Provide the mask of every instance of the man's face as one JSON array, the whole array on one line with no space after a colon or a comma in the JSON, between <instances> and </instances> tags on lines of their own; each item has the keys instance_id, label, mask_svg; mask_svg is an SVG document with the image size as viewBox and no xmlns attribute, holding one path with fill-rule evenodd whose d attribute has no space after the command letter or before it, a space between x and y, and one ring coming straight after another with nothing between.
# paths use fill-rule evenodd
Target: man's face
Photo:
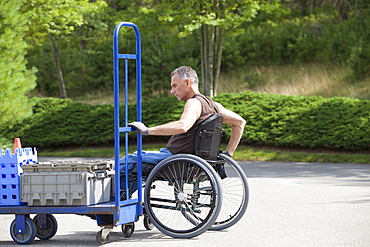
<instances>
[{"instance_id":1,"label":"man's face","mask_svg":"<svg viewBox=\"0 0 370 247\"><path fill-rule=\"evenodd\" d=\"M180 79L178 75L176 74L172 76L171 81L171 91L169 92L175 96L176 96L179 101L184 101L188 100L188 96L190 84L191 83L188 79L184 80Z\"/></svg>"}]
</instances>

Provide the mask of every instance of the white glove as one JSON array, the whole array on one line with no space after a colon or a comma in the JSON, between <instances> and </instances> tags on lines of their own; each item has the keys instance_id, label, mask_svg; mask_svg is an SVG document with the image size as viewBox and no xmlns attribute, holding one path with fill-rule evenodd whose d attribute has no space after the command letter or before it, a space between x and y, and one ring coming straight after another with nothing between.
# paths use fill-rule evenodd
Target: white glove
<instances>
[{"instance_id":1,"label":"white glove","mask_svg":"<svg viewBox=\"0 0 370 247\"><path fill-rule=\"evenodd\" d=\"M133 123L129 123L128 126L131 127L135 128L138 132L139 131L140 134L145 135L149 135L148 132L148 128L141 122L131 122Z\"/></svg>"}]
</instances>

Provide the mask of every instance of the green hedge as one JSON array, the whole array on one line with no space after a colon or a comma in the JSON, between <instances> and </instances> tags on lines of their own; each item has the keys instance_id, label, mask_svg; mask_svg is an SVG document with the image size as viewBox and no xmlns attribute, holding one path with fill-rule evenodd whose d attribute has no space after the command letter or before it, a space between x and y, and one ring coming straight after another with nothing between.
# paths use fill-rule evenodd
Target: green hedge
<instances>
[{"instance_id":1,"label":"green hedge","mask_svg":"<svg viewBox=\"0 0 370 247\"><path fill-rule=\"evenodd\" d=\"M21 138L23 146L32 146L41 148L50 147L98 145L113 144L114 138L114 123L113 119L114 113L114 109L113 105L91 105L73 102L69 99L47 98L33 98L33 115L25 120L20 124L7 129L0 130L8 138ZM179 119L182 112L183 104L174 97L142 102L143 121L147 124L151 126ZM136 105L129 105L129 122L136 120ZM124 126L124 107L122 104L120 115L121 126ZM147 137L148 140L153 139L161 140L165 138L159 138ZM132 136L136 136L133 132Z\"/></svg>"},{"instance_id":2,"label":"green hedge","mask_svg":"<svg viewBox=\"0 0 370 247\"><path fill-rule=\"evenodd\" d=\"M242 142L283 147L323 148L357 150L363 150L370 149L370 101L339 97L333 98L324 98L317 96L306 97L263 94L249 92L244 93L231 95L226 94L215 97L216 101L222 102L224 106L237 112L247 121Z\"/></svg>"},{"instance_id":3,"label":"green hedge","mask_svg":"<svg viewBox=\"0 0 370 247\"><path fill-rule=\"evenodd\" d=\"M271 145L279 147L324 148L353 150L370 150L370 101L347 98L324 98L316 96L310 97L275 95L246 92L237 94L226 94L218 95L213 99L244 117L247 123L243 134L242 143L248 144ZM48 147L73 146L113 144L113 105L90 105L52 98L34 98L34 114L18 125L1 131L6 138L21 138L23 145L41 148ZM182 112L184 103L179 101L174 97L143 101L143 122L149 126L156 125L179 119ZM135 120L136 110L136 105L129 105L129 122ZM167 140L168 137L145 136L143 140ZM230 127L225 124L226 140L230 135ZM124 123L124 115L121 106L121 123Z\"/></svg>"}]
</instances>

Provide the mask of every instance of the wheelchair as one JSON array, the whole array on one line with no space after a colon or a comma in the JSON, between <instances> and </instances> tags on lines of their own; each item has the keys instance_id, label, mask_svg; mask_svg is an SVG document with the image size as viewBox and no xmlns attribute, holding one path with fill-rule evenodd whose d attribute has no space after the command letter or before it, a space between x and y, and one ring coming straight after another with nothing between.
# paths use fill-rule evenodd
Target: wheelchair
<instances>
[{"instance_id":1,"label":"wheelchair","mask_svg":"<svg viewBox=\"0 0 370 247\"><path fill-rule=\"evenodd\" d=\"M198 127L195 140L195 155L189 154L179 154L171 156L159 162L147 176L143 173L144 189L144 211L148 220L164 234L177 238L191 238L197 236L207 230L221 230L230 227L239 221L247 209L249 194L247 179L241 167L232 158L220 152L220 145L222 133L222 114L213 114Z\"/></svg>"}]
</instances>

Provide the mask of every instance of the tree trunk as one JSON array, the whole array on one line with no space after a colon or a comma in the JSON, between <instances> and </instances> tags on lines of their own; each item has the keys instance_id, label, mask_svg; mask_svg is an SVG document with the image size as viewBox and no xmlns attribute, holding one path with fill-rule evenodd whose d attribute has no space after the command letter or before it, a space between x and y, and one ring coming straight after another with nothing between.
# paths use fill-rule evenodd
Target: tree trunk
<instances>
[{"instance_id":1,"label":"tree trunk","mask_svg":"<svg viewBox=\"0 0 370 247\"><path fill-rule=\"evenodd\" d=\"M201 60L202 70L202 93L207 96L212 97L213 92L212 87L213 80L212 75L213 71L212 66L212 59L209 58L211 57L213 52L210 48L210 44L212 43L209 37L210 36L209 32L210 32L208 25L203 24L201 28L201 32L202 32L201 36L202 50Z\"/></svg>"},{"instance_id":2,"label":"tree trunk","mask_svg":"<svg viewBox=\"0 0 370 247\"><path fill-rule=\"evenodd\" d=\"M55 35L50 33L49 35L51 42L53 55L54 57L55 65L57 76L59 88L60 96L62 99L67 98L67 94L64 82L63 75L61 67L59 58L59 54L55 41Z\"/></svg>"},{"instance_id":3,"label":"tree trunk","mask_svg":"<svg viewBox=\"0 0 370 247\"><path fill-rule=\"evenodd\" d=\"M343 0L337 0L337 1L336 5L337 3L338 15L339 20L342 24L343 21L347 20L349 15L350 8L349 3Z\"/></svg>"},{"instance_id":4,"label":"tree trunk","mask_svg":"<svg viewBox=\"0 0 370 247\"><path fill-rule=\"evenodd\" d=\"M218 26L202 24L201 29L201 46L202 82L202 92L207 96L212 97L216 96L217 92L217 87L219 79L221 65L222 51L222 44L224 33L224 28L221 28ZM213 8L211 12L216 13L216 19L220 18L225 19L225 13L218 10L223 9L221 1L217 0L213 0L212 4Z\"/></svg>"},{"instance_id":5,"label":"tree trunk","mask_svg":"<svg viewBox=\"0 0 370 247\"><path fill-rule=\"evenodd\" d=\"M215 96L217 95L217 91L220 73L221 64L222 52L222 47L224 32L224 28L217 27L217 31L216 33L217 35L215 39L215 50L214 55L215 53L214 66L214 72L213 90L214 88L213 96Z\"/></svg>"},{"instance_id":6,"label":"tree trunk","mask_svg":"<svg viewBox=\"0 0 370 247\"><path fill-rule=\"evenodd\" d=\"M302 16L306 16L307 14L307 0L300 0L300 4L301 14Z\"/></svg>"},{"instance_id":7,"label":"tree trunk","mask_svg":"<svg viewBox=\"0 0 370 247\"><path fill-rule=\"evenodd\" d=\"M222 51L222 44L224 33L224 29L215 26L211 26L203 24L201 28L201 47L202 81L202 93L207 96L212 97L216 96L217 92L217 86L218 84L221 65Z\"/></svg>"},{"instance_id":8,"label":"tree trunk","mask_svg":"<svg viewBox=\"0 0 370 247\"><path fill-rule=\"evenodd\" d=\"M202 70L202 91L204 95L211 97L213 97L214 91L213 85L214 77L213 73L214 63L213 65L214 59L214 51L213 47L214 43L213 41L214 33L214 27L208 26L210 25L203 24L201 28L201 48L202 54L201 58Z\"/></svg>"}]
</instances>

